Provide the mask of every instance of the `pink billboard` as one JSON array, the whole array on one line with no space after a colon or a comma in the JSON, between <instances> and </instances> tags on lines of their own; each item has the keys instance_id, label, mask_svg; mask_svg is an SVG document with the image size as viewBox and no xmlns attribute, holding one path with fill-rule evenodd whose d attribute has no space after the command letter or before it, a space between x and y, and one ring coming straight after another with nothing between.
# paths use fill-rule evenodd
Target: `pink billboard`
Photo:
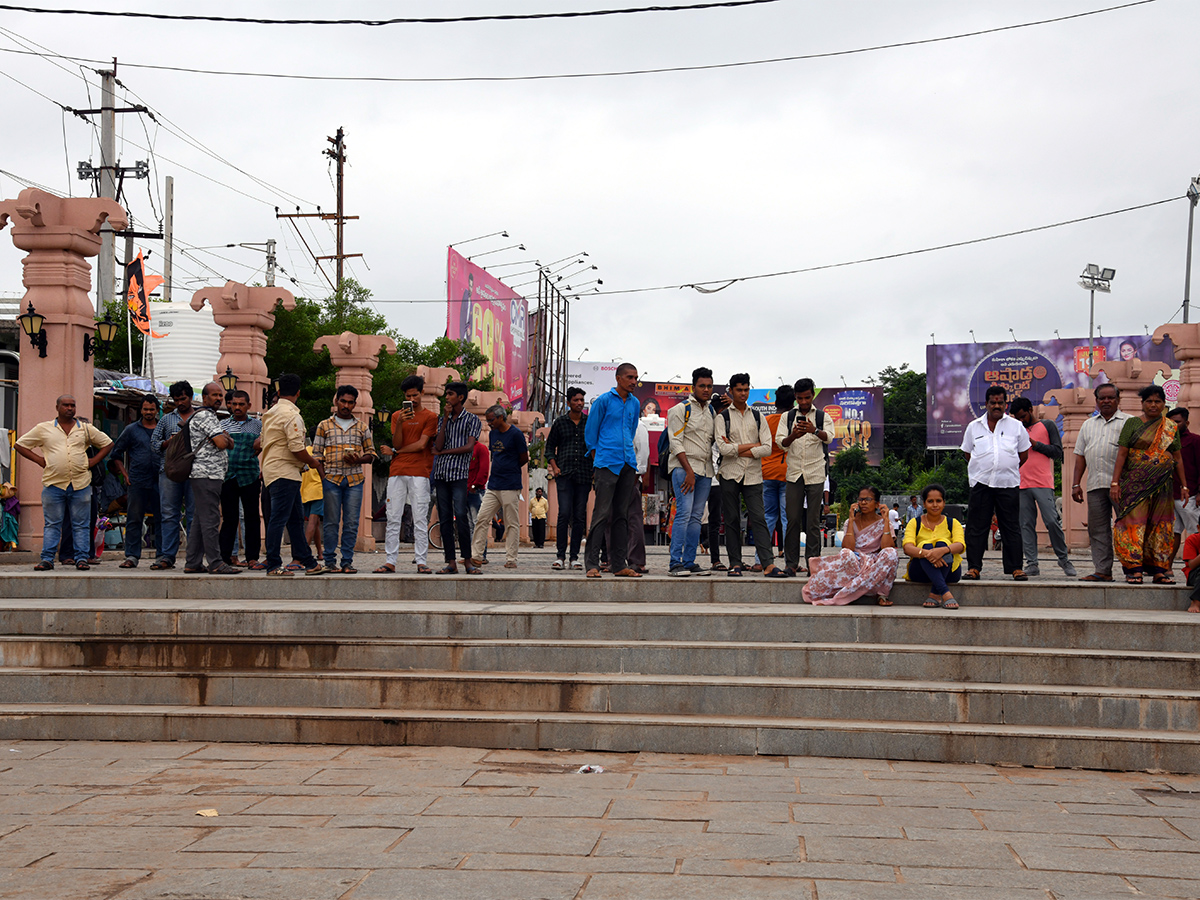
<instances>
[{"instance_id":1,"label":"pink billboard","mask_svg":"<svg viewBox=\"0 0 1200 900\"><path fill-rule=\"evenodd\" d=\"M496 388L505 392L514 408L524 409L528 368L528 309L526 300L482 268L472 263L450 247L448 253L448 305L447 336L455 340L465 338L478 347L488 356L489 362L473 375L477 379L491 373Z\"/></svg>"}]
</instances>

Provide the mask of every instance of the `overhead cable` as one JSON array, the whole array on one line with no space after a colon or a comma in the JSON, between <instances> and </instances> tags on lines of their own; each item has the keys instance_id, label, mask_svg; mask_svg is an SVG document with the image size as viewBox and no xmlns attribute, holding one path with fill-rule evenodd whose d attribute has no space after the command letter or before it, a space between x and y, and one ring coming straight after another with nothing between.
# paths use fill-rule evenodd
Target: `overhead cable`
<instances>
[{"instance_id":1,"label":"overhead cable","mask_svg":"<svg viewBox=\"0 0 1200 900\"><path fill-rule=\"evenodd\" d=\"M841 50L722 63L632 69L607 71L524 75L420 77L321 75L235 70L222 70L121 61L124 67L192 74L314 81L388 83L437 83L506 82L616 77L728 69L840 57L951 41L1078 19L1154 3L1159 0L1133 0L1126 3L1062 16L948 35ZM58 56L63 59L100 65L110 65L111 61L71 56ZM0 47L3 52L29 54L33 52Z\"/></svg>"}]
</instances>

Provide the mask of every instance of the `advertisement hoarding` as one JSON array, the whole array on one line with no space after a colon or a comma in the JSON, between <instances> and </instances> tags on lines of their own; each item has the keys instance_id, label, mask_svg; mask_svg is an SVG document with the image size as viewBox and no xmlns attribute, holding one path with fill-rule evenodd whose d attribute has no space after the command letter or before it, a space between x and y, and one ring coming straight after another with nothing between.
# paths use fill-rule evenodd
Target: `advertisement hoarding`
<instances>
[{"instance_id":1,"label":"advertisement hoarding","mask_svg":"<svg viewBox=\"0 0 1200 900\"><path fill-rule=\"evenodd\" d=\"M490 361L471 376L476 379L491 374L496 388L505 392L515 409L524 409L528 374L528 309L526 300L486 271L450 248L448 252L447 303L447 336L455 340L465 338L481 349Z\"/></svg>"},{"instance_id":2,"label":"advertisement hoarding","mask_svg":"<svg viewBox=\"0 0 1200 900\"><path fill-rule=\"evenodd\" d=\"M986 389L993 385L1005 386L1010 401L1017 397L1028 397L1035 405L1043 402L1046 391L1077 386L1092 389L1093 381L1086 373L1088 366L1088 343L1086 338L1068 339L1042 341L989 343L939 344L927 346L927 446L932 449L959 448L966 424L983 414ZM1169 340L1157 345L1145 334L1095 338L1092 350L1093 364L1112 359L1137 359L1168 364L1178 378L1178 363ZM1168 399L1173 401L1172 391L1168 389Z\"/></svg>"}]
</instances>

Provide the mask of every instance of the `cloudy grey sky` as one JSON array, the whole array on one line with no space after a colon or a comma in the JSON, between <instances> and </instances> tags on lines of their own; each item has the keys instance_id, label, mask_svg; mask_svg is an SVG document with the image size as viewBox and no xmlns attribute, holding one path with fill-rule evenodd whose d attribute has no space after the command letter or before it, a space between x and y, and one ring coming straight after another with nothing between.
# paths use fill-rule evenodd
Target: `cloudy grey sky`
<instances>
[{"instance_id":1,"label":"cloudy grey sky","mask_svg":"<svg viewBox=\"0 0 1200 900\"><path fill-rule=\"evenodd\" d=\"M58 54L119 59L129 102L143 102L166 117L162 125L121 116L122 162L146 158L147 135L154 145L157 176L176 176L176 235L191 247L278 239L281 264L315 296L321 283L294 233L275 219L273 206L335 207L324 138L345 127L349 154L347 250L366 254L349 270L369 287L393 326L424 342L444 332L445 245L505 228L513 238L466 244L467 255L522 241L528 250L488 254L479 263L557 259L585 249L609 291L709 281L848 261L1013 231L1174 197L1200 172L1195 100L1200 3L1164 0L1078 19L945 42L830 58L697 72L499 83L336 83L191 74L133 68L130 63L303 74L444 77L550 74L696 65L828 52L970 32L1103 8L1105 0L846 0L783 0L752 7L576 19L364 28L137 21L0 12L0 49L32 41ZM1112 295L1096 301L1104 334L1139 333L1173 318L1182 301L1188 203L1174 203L1048 231L907 258L739 283L710 296L688 289L583 297L572 303L571 357L630 359L650 378L664 380L708 364L719 378L746 369L760 388L808 374L824 385L856 382L888 365L922 366L931 331L939 343L996 340L1086 335L1089 297L1075 282L1088 261L1118 269ZM64 192L87 190L73 175L78 160L100 161L92 128L10 80L0 79L6 124L0 169ZM644 5L637 0L419 0L328 4L311 2L70 2L46 5L275 17L471 15ZM0 52L0 71L69 107L97 106L96 74L73 63ZM177 293L233 279L262 279L260 253L222 249L177 260ZM20 254L0 235L0 292L20 291ZM144 182L129 185L131 211L148 227L155 219ZM21 184L0 173L0 195L14 197ZM332 253L332 233L317 224L321 252ZM231 165L188 145L181 133Z\"/></svg>"}]
</instances>

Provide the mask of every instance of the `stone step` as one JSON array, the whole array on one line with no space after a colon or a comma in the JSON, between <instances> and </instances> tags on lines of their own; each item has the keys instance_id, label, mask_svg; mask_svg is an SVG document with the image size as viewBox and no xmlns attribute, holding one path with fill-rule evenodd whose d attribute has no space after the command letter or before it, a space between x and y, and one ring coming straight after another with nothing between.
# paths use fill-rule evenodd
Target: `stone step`
<instances>
[{"instance_id":1,"label":"stone step","mask_svg":"<svg viewBox=\"0 0 1200 900\"><path fill-rule=\"evenodd\" d=\"M628 714L472 712L434 710L90 705L17 703L0 705L0 740L240 741L282 743L461 746L524 749L572 748L595 751L817 756L1096 768L1118 770L1157 770L1186 773L1200 773L1200 743L1194 733L1058 726L989 725L915 722Z\"/></svg>"},{"instance_id":2,"label":"stone step","mask_svg":"<svg viewBox=\"0 0 1200 900\"><path fill-rule=\"evenodd\" d=\"M241 706L483 711L698 715L1008 724L1038 726L1069 722L1080 727L1197 732L1200 728L1200 691L1076 686L934 682L885 682L863 679L529 673L364 672L284 673L237 671L216 674L190 671L141 672L114 670L0 669L0 703L71 703L237 707Z\"/></svg>"},{"instance_id":3,"label":"stone step","mask_svg":"<svg viewBox=\"0 0 1200 900\"><path fill-rule=\"evenodd\" d=\"M275 601L306 599L336 603L351 601L474 601L486 597L508 602L547 603L578 602L761 604L801 604L801 579L773 580L754 574L735 580L718 573L712 577L679 579L657 574L634 580L610 579L589 582L578 573L518 570L516 575L449 576L371 575L271 578L249 571L235 578L215 576L188 576L179 571L155 573L143 568L134 570L94 570L85 575L67 569L49 573L7 572L5 588L7 596L32 599L80 598L97 599L222 600L233 591L242 599ZM1129 586L1120 581L1107 584L1034 580L1022 583L1002 578L955 584L954 593L964 606L1166 610L1187 609L1187 587ZM890 597L899 605L920 605L927 596L927 587L898 581ZM855 605L875 603L864 599Z\"/></svg>"},{"instance_id":4,"label":"stone step","mask_svg":"<svg viewBox=\"0 0 1200 900\"><path fill-rule=\"evenodd\" d=\"M786 604L725 605L600 602L579 603L344 601L334 604L319 600L261 602L229 599L202 601L82 599L39 600L12 599L0 611L0 635L153 635L206 640L233 636L346 639L369 638L642 642L646 641L779 642L792 637L796 642L1011 647L1190 653L1200 646L1200 616L1183 612L992 607L965 608L955 611L869 606L820 607Z\"/></svg>"},{"instance_id":5,"label":"stone step","mask_svg":"<svg viewBox=\"0 0 1200 900\"><path fill-rule=\"evenodd\" d=\"M1052 652L1021 647L843 643L619 641L393 639L241 638L177 638L125 636L0 637L0 666L7 667L224 671L235 669L294 671L420 670L455 672L566 672L787 677L872 678L877 681L904 680L1104 686L1171 689L1183 685L1200 685L1200 653L1142 653L1129 651L1055 648Z\"/></svg>"}]
</instances>

